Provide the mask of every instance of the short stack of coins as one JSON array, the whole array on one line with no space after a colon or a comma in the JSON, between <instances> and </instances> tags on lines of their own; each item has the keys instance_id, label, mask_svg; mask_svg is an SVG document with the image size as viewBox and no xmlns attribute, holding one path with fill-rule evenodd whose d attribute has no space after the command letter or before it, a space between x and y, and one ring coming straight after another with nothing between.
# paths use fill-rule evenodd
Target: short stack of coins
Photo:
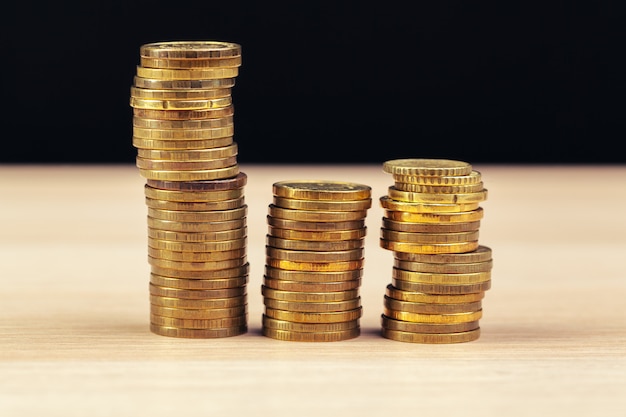
<instances>
[{"instance_id":1,"label":"short stack of coins","mask_svg":"<svg viewBox=\"0 0 626 417\"><path fill-rule=\"evenodd\" d=\"M364 261L364 239L366 235L365 218L372 203L371 187L358 183L335 181L298 180L275 182L272 187L273 199L268 208L266 244L266 260L263 284L261 288L265 310L262 319L262 332L265 336L283 341L327 342L351 339L360 335L360 320L362 313L360 290Z\"/></svg>"},{"instance_id":2,"label":"short stack of coins","mask_svg":"<svg viewBox=\"0 0 626 417\"><path fill-rule=\"evenodd\" d=\"M239 170L237 144L234 140L234 110L231 94L241 61L241 46L235 43L216 41L173 41L144 44L140 48L140 60L131 90L130 104L133 109L133 145L137 150L136 165L146 181L144 191L148 214L148 262L151 268L149 287L150 307L150 330L158 335L188 338L215 338L239 335L248 332L247 287L249 272L247 257L247 208L244 197L247 175Z\"/></svg>"},{"instance_id":3,"label":"short stack of coins","mask_svg":"<svg viewBox=\"0 0 626 417\"><path fill-rule=\"evenodd\" d=\"M386 286L381 324L383 337L402 342L442 344L474 341L480 337L479 320L483 314L482 303L485 293L491 286L492 253L490 248L479 244L479 226L484 213L480 203L488 198L480 173L467 162L444 159L424 159L415 158L384 161L383 171L392 174L394 183L379 201L384 210L380 238L381 247L394 252L392 282Z\"/></svg>"}]
</instances>

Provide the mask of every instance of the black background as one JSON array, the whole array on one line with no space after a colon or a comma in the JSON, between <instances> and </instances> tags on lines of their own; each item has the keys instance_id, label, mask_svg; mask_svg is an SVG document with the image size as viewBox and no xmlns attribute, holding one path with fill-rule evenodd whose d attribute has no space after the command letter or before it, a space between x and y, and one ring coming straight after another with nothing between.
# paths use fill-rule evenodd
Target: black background
<instances>
[{"instance_id":1,"label":"black background","mask_svg":"<svg viewBox=\"0 0 626 417\"><path fill-rule=\"evenodd\" d=\"M222 40L242 44L243 63L233 91L235 109L235 135L241 163L379 163L388 159L416 157L459 159L475 163L624 163L625 114L624 13L618 6L601 2L554 2L513 4L509 2L332 2L144 1L93 1L78 2L7 2L3 7L3 48L2 57L4 149L0 153L0 162L27 163L134 163L129 90L139 59L139 46L144 43L171 40Z\"/></svg>"}]
</instances>

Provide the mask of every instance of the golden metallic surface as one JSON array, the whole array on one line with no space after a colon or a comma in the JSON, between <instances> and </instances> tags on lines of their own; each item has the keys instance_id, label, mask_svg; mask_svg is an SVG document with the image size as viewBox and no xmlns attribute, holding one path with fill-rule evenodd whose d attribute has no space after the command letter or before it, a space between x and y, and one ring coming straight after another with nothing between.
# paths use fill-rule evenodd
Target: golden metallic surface
<instances>
[{"instance_id":1,"label":"golden metallic surface","mask_svg":"<svg viewBox=\"0 0 626 417\"><path fill-rule=\"evenodd\" d=\"M198 120L222 118L234 115L234 105L212 109L194 110L171 110L145 109L133 107L133 115L136 117L151 119L174 120Z\"/></svg>"},{"instance_id":2,"label":"golden metallic surface","mask_svg":"<svg viewBox=\"0 0 626 417\"><path fill-rule=\"evenodd\" d=\"M204 242L225 241L243 238L247 236L247 227L237 229L213 232L177 232L148 228L148 237L161 240L168 240L180 242Z\"/></svg>"},{"instance_id":3,"label":"golden metallic surface","mask_svg":"<svg viewBox=\"0 0 626 417\"><path fill-rule=\"evenodd\" d=\"M246 325L248 321L248 315L244 314L239 316L213 319L180 319L176 318L159 316L151 313L150 318L150 322L159 326L172 327L186 329L219 329L230 328L238 326Z\"/></svg>"},{"instance_id":4,"label":"golden metallic surface","mask_svg":"<svg viewBox=\"0 0 626 417\"><path fill-rule=\"evenodd\" d=\"M399 242L426 244L447 244L477 241L479 237L479 230L475 230L464 232L438 233L426 233L404 232L382 228L380 230L380 238L385 240Z\"/></svg>"},{"instance_id":5,"label":"golden metallic surface","mask_svg":"<svg viewBox=\"0 0 626 417\"><path fill-rule=\"evenodd\" d=\"M132 145L137 149L160 150L182 151L197 150L202 150L222 147L231 145L235 143L232 136L218 138L208 139L177 140L179 139L169 140L163 140L140 138L133 136L132 139Z\"/></svg>"},{"instance_id":6,"label":"golden metallic surface","mask_svg":"<svg viewBox=\"0 0 626 417\"><path fill-rule=\"evenodd\" d=\"M148 68L179 69L213 68L227 68L238 67L242 65L242 59L241 54L237 56L221 58L199 58L195 59L179 58L164 58L140 57L140 66Z\"/></svg>"},{"instance_id":7,"label":"golden metallic surface","mask_svg":"<svg viewBox=\"0 0 626 417\"><path fill-rule=\"evenodd\" d=\"M209 88L201 89L197 88L181 89L159 89L141 88L134 85L130 87L130 96L133 97L142 99L165 100L186 100L207 99L211 99L231 96L232 92L232 88Z\"/></svg>"},{"instance_id":8,"label":"golden metallic surface","mask_svg":"<svg viewBox=\"0 0 626 417\"><path fill-rule=\"evenodd\" d=\"M472 302L464 303L443 304L427 303L414 302L410 301L397 300L385 295L383 304L385 308L392 310L403 311L412 313L429 314L451 314L477 311L482 309L482 301L480 300Z\"/></svg>"},{"instance_id":9,"label":"golden metallic surface","mask_svg":"<svg viewBox=\"0 0 626 417\"><path fill-rule=\"evenodd\" d=\"M330 282L321 281L319 282L313 282L291 281L271 278L264 275L263 284L269 288L279 290L290 291L313 292L325 292L344 291L356 289L359 289L361 285L361 278L357 279L344 281Z\"/></svg>"},{"instance_id":10,"label":"golden metallic surface","mask_svg":"<svg viewBox=\"0 0 626 417\"><path fill-rule=\"evenodd\" d=\"M218 68L176 69L150 68L137 65L136 70L137 77L165 80L198 80L213 79L234 78L238 76L239 72L239 67Z\"/></svg>"},{"instance_id":11,"label":"golden metallic surface","mask_svg":"<svg viewBox=\"0 0 626 417\"><path fill-rule=\"evenodd\" d=\"M280 280L291 281L315 283L326 283L342 281L352 281L361 278L363 275L363 269L361 268L354 269L343 271L313 271L291 270L276 268L266 264L264 267L264 273L266 277L272 278Z\"/></svg>"},{"instance_id":12,"label":"golden metallic surface","mask_svg":"<svg viewBox=\"0 0 626 417\"><path fill-rule=\"evenodd\" d=\"M240 279L245 277L247 281L250 268L249 262L229 269L193 271L191 270L184 270L161 267L156 265L151 265L151 274L164 277L177 278L182 278L190 280L231 280L235 283L240 282Z\"/></svg>"},{"instance_id":13,"label":"golden metallic surface","mask_svg":"<svg viewBox=\"0 0 626 417\"><path fill-rule=\"evenodd\" d=\"M482 191L484 188L482 182L474 184L443 186L436 185L438 186L419 184L407 183L395 181L394 188L398 190L414 193L434 193L457 194L474 193Z\"/></svg>"},{"instance_id":14,"label":"golden metallic surface","mask_svg":"<svg viewBox=\"0 0 626 417\"><path fill-rule=\"evenodd\" d=\"M365 225L365 219L346 221L327 222L307 221L292 220L273 217L274 216L268 215L266 216L267 224L276 228L297 230L298 231L314 231L318 232L323 231L336 231L362 229Z\"/></svg>"},{"instance_id":15,"label":"golden metallic surface","mask_svg":"<svg viewBox=\"0 0 626 417\"><path fill-rule=\"evenodd\" d=\"M432 323L448 324L470 322L480 320L483 314L482 310L466 312L445 314L428 314L407 312L407 311L394 310L384 307L384 315L397 320L407 321L411 322Z\"/></svg>"},{"instance_id":16,"label":"golden metallic surface","mask_svg":"<svg viewBox=\"0 0 626 417\"><path fill-rule=\"evenodd\" d=\"M364 248L365 240L361 238L357 239L336 241L315 241L299 240L285 239L269 235L266 235L266 245L277 248L289 250L301 250L305 251L309 250L314 251L337 251L350 250L360 248Z\"/></svg>"},{"instance_id":17,"label":"golden metallic surface","mask_svg":"<svg viewBox=\"0 0 626 417\"><path fill-rule=\"evenodd\" d=\"M393 199L388 196L382 196L379 198L380 206L386 210L410 213L449 213L466 212L479 209L479 202L457 203L438 203L416 202L401 201Z\"/></svg>"},{"instance_id":18,"label":"golden metallic surface","mask_svg":"<svg viewBox=\"0 0 626 417\"><path fill-rule=\"evenodd\" d=\"M469 175L472 171L472 167L468 162L446 159L432 159L410 158L404 159L396 159L383 162L383 171L394 175L446 176Z\"/></svg>"},{"instance_id":19,"label":"golden metallic surface","mask_svg":"<svg viewBox=\"0 0 626 417\"><path fill-rule=\"evenodd\" d=\"M287 239L298 240L323 241L331 241L352 240L364 238L367 232L367 228L365 227L353 230L318 231L306 231L289 229L277 228L272 226L268 226L268 234L271 236Z\"/></svg>"},{"instance_id":20,"label":"golden metallic surface","mask_svg":"<svg viewBox=\"0 0 626 417\"><path fill-rule=\"evenodd\" d=\"M194 329L180 328L169 326L161 326L157 324L151 323L150 328L151 332L161 336L183 338L206 339L215 338L232 337L244 334L248 331L247 325L242 325L230 327L211 329Z\"/></svg>"},{"instance_id":21,"label":"golden metallic surface","mask_svg":"<svg viewBox=\"0 0 626 417\"><path fill-rule=\"evenodd\" d=\"M275 259L285 260L299 262L338 262L359 260L364 258L364 249L360 248L348 250L334 251L291 250L276 248L271 246L265 246L266 255Z\"/></svg>"},{"instance_id":22,"label":"golden metallic surface","mask_svg":"<svg viewBox=\"0 0 626 417\"><path fill-rule=\"evenodd\" d=\"M324 302L308 302L288 301L269 298L264 298L263 301L264 305L268 308L296 312L308 312L312 313L333 312L353 310L361 306L361 297L356 297L356 298L344 301Z\"/></svg>"},{"instance_id":23,"label":"golden metallic surface","mask_svg":"<svg viewBox=\"0 0 626 417\"><path fill-rule=\"evenodd\" d=\"M319 180L294 180L292 181L281 181L275 182L272 186L273 195L285 198L304 200L350 201L367 199L371 199L371 187L367 185L357 183L341 181Z\"/></svg>"},{"instance_id":24,"label":"golden metallic surface","mask_svg":"<svg viewBox=\"0 0 626 417\"><path fill-rule=\"evenodd\" d=\"M233 88L235 85L236 77L215 79L191 80L184 79L182 80L166 80L140 77L135 75L133 79L135 87L142 88L159 90L166 89L178 90L197 89L216 89Z\"/></svg>"},{"instance_id":25,"label":"golden metallic surface","mask_svg":"<svg viewBox=\"0 0 626 417\"><path fill-rule=\"evenodd\" d=\"M446 254L453 253L470 252L474 250L479 246L478 241L463 242L455 243L423 244L417 243L401 242L386 240L381 238L379 241L382 248L398 252L403 252L425 254Z\"/></svg>"},{"instance_id":26,"label":"golden metallic surface","mask_svg":"<svg viewBox=\"0 0 626 417\"><path fill-rule=\"evenodd\" d=\"M229 288L207 289L195 289L197 290L175 288L164 286L160 286L150 282L149 285L149 294L157 296L199 300L208 299L228 298L242 296L247 293L247 287L244 285L237 287ZM185 326L177 326L181 328Z\"/></svg>"},{"instance_id":27,"label":"golden metallic surface","mask_svg":"<svg viewBox=\"0 0 626 417\"><path fill-rule=\"evenodd\" d=\"M182 319L214 319L240 316L248 313L247 304L238 305L234 307L225 308L203 309L186 309L166 307L150 304L150 310L151 314L167 317Z\"/></svg>"},{"instance_id":28,"label":"golden metallic surface","mask_svg":"<svg viewBox=\"0 0 626 417\"><path fill-rule=\"evenodd\" d=\"M202 41L198 40L190 41L167 41L147 43L140 46L139 53L141 57L185 59L225 58L239 56L242 54L242 50L241 45L231 42L208 40Z\"/></svg>"},{"instance_id":29,"label":"golden metallic surface","mask_svg":"<svg viewBox=\"0 0 626 417\"><path fill-rule=\"evenodd\" d=\"M352 321L362 317L362 306L352 310L328 312L301 312L295 311L274 309L266 306L265 309L265 315L271 318L288 321L304 323L332 323Z\"/></svg>"},{"instance_id":30,"label":"golden metallic surface","mask_svg":"<svg viewBox=\"0 0 626 417\"><path fill-rule=\"evenodd\" d=\"M393 286L402 290L409 291L422 292L432 294L451 295L455 295L485 292L491 288L491 280L475 284L456 285L436 284L425 283L406 281L394 278L392 278L391 281Z\"/></svg>"},{"instance_id":31,"label":"golden metallic surface","mask_svg":"<svg viewBox=\"0 0 626 417\"><path fill-rule=\"evenodd\" d=\"M302 323L275 319L263 314L262 317L262 326L269 329L285 330L299 332L319 332L340 331L358 328L360 324L360 319L357 319L343 322L329 323Z\"/></svg>"},{"instance_id":32,"label":"golden metallic surface","mask_svg":"<svg viewBox=\"0 0 626 417\"><path fill-rule=\"evenodd\" d=\"M156 170L138 169L141 176L147 179L175 181L184 181L205 180L229 178L238 174L239 172L239 164L228 167L205 170L165 171L167 170Z\"/></svg>"},{"instance_id":33,"label":"golden metallic surface","mask_svg":"<svg viewBox=\"0 0 626 417\"><path fill-rule=\"evenodd\" d=\"M480 227L480 221L449 223L420 223L404 221L397 221L383 216L382 221L382 228L395 231L411 233L419 233L434 234L478 231Z\"/></svg>"},{"instance_id":34,"label":"golden metallic surface","mask_svg":"<svg viewBox=\"0 0 626 417\"><path fill-rule=\"evenodd\" d=\"M195 262L191 261L176 261L148 256L148 264L162 268L184 271L205 271L228 270L241 266L249 262L248 261L246 256L240 258L215 261L199 261Z\"/></svg>"},{"instance_id":35,"label":"golden metallic surface","mask_svg":"<svg viewBox=\"0 0 626 417\"><path fill-rule=\"evenodd\" d=\"M470 293L454 295L435 294L413 291L408 291L397 288L390 284L388 284L386 288L385 295L397 300L422 303L444 304L468 303L482 300L485 296L485 292Z\"/></svg>"},{"instance_id":36,"label":"golden metallic surface","mask_svg":"<svg viewBox=\"0 0 626 417\"><path fill-rule=\"evenodd\" d=\"M159 275L152 273L150 276L150 283L161 286L195 291L196 290L213 290L234 288L248 285L249 279L248 273L230 278L191 279L185 278L177 278Z\"/></svg>"},{"instance_id":37,"label":"golden metallic surface","mask_svg":"<svg viewBox=\"0 0 626 417\"><path fill-rule=\"evenodd\" d=\"M337 201L315 200L303 200L273 196L272 204L278 207L289 209L301 210L320 211L330 212L339 211L362 211L371 208L372 204L372 199L367 199L351 201Z\"/></svg>"},{"instance_id":38,"label":"golden metallic surface","mask_svg":"<svg viewBox=\"0 0 626 417\"><path fill-rule=\"evenodd\" d=\"M266 257L266 265L275 268L288 270L317 272L344 271L359 269L363 268L364 263L364 259L348 261L334 262L315 262L291 261Z\"/></svg>"},{"instance_id":39,"label":"golden metallic surface","mask_svg":"<svg viewBox=\"0 0 626 417\"><path fill-rule=\"evenodd\" d=\"M197 252L201 253L206 252L215 252L228 251L246 248L247 244L247 237L232 240L201 242L180 242L156 239L148 237L148 247L163 250L181 252Z\"/></svg>"},{"instance_id":40,"label":"golden metallic surface","mask_svg":"<svg viewBox=\"0 0 626 417\"><path fill-rule=\"evenodd\" d=\"M153 199L146 196L145 200L146 207L155 209L166 210L195 211L200 212L208 211L229 210L235 209L245 205L245 197L243 196L234 199L214 201L194 202L188 202L170 201L158 199Z\"/></svg>"},{"instance_id":41,"label":"golden metallic surface","mask_svg":"<svg viewBox=\"0 0 626 417\"><path fill-rule=\"evenodd\" d=\"M226 178L211 180L182 182L178 181L147 180L147 185L154 188L166 190L185 191L208 191L225 190L238 189L244 187L247 183L247 176L244 172L240 172L235 176Z\"/></svg>"},{"instance_id":42,"label":"golden metallic surface","mask_svg":"<svg viewBox=\"0 0 626 417\"><path fill-rule=\"evenodd\" d=\"M418 213L390 210L385 210L384 217L394 221L412 223L421 223L441 225L451 223L470 223L480 221L484 215L484 209L481 207L467 212L435 213L428 213L426 212Z\"/></svg>"},{"instance_id":43,"label":"golden metallic surface","mask_svg":"<svg viewBox=\"0 0 626 417\"><path fill-rule=\"evenodd\" d=\"M133 126L133 137L146 139L163 140L182 140L187 141L213 139L231 137L234 135L234 125L227 125L229 126L201 129L191 129L187 128L183 129L171 129L145 128Z\"/></svg>"},{"instance_id":44,"label":"golden metallic surface","mask_svg":"<svg viewBox=\"0 0 626 417\"><path fill-rule=\"evenodd\" d=\"M268 215L274 218L305 222L339 222L354 221L364 219L367 215L367 210L351 211L337 211L333 212L327 211L302 210L285 208L279 207L273 204L269 204L268 209Z\"/></svg>"},{"instance_id":45,"label":"golden metallic surface","mask_svg":"<svg viewBox=\"0 0 626 417\"><path fill-rule=\"evenodd\" d=\"M485 272L491 271L493 266L493 261L492 259L481 262L467 263L432 263L411 261L394 258L394 267L404 270L419 272L442 274L461 274Z\"/></svg>"},{"instance_id":46,"label":"golden metallic surface","mask_svg":"<svg viewBox=\"0 0 626 417\"><path fill-rule=\"evenodd\" d=\"M169 308L197 310L219 309L231 308L247 304L247 294L238 296L226 298L200 299L191 299L167 297L152 295L149 296L150 302L152 306L169 307Z\"/></svg>"},{"instance_id":47,"label":"golden metallic surface","mask_svg":"<svg viewBox=\"0 0 626 417\"><path fill-rule=\"evenodd\" d=\"M458 285L475 284L481 283L486 281L490 281L491 277L491 271L468 273L439 273L417 272L400 269L394 266L392 269L392 277L400 280L414 282L436 284Z\"/></svg>"},{"instance_id":48,"label":"golden metallic surface","mask_svg":"<svg viewBox=\"0 0 626 417\"><path fill-rule=\"evenodd\" d=\"M170 120L152 119L135 116L132 117L132 126L138 128L159 129L163 129L196 130L220 128L231 126L234 124L234 115L230 115L221 118L217 118L194 120Z\"/></svg>"},{"instance_id":49,"label":"golden metallic surface","mask_svg":"<svg viewBox=\"0 0 626 417\"><path fill-rule=\"evenodd\" d=\"M169 220L158 219L147 216L147 222L148 226L154 229L182 232L216 232L229 230L240 229L247 225L247 218L234 219L230 220L207 222L185 222Z\"/></svg>"},{"instance_id":50,"label":"golden metallic surface","mask_svg":"<svg viewBox=\"0 0 626 417\"><path fill-rule=\"evenodd\" d=\"M452 186L476 184L482 182L481 172L474 170L466 175L443 176L441 175L432 176L416 175L411 175L393 174L393 180L396 182L408 184L415 184L435 186Z\"/></svg>"},{"instance_id":51,"label":"golden metallic surface","mask_svg":"<svg viewBox=\"0 0 626 417\"><path fill-rule=\"evenodd\" d=\"M436 254L431 254L405 253L399 252L394 254L395 257L400 260L407 261L429 263L441 263L445 264L458 263L478 263L487 262L492 260L492 249L483 245L479 245L475 250L462 253Z\"/></svg>"},{"instance_id":52,"label":"golden metallic surface","mask_svg":"<svg viewBox=\"0 0 626 417\"><path fill-rule=\"evenodd\" d=\"M406 332L382 328L382 336L388 339L396 341L411 343L436 344L446 344L470 342L476 340L480 337L480 328L472 330L466 332L437 334L427 333L422 333Z\"/></svg>"},{"instance_id":53,"label":"golden metallic surface","mask_svg":"<svg viewBox=\"0 0 626 417\"><path fill-rule=\"evenodd\" d=\"M237 259L241 258L247 254L247 248L206 252L175 251L164 249L159 249L148 246L148 255L152 257L167 260L191 262L203 262L220 261L232 259Z\"/></svg>"},{"instance_id":54,"label":"golden metallic surface","mask_svg":"<svg viewBox=\"0 0 626 417\"><path fill-rule=\"evenodd\" d=\"M462 323L444 324L430 323L412 322L397 320L386 316L382 313L381 318L381 325L384 329L404 332L434 334L445 334L471 331L479 328L479 321L467 322Z\"/></svg>"},{"instance_id":55,"label":"golden metallic surface","mask_svg":"<svg viewBox=\"0 0 626 417\"><path fill-rule=\"evenodd\" d=\"M261 288L261 294L266 298L294 302L320 302L325 303L329 302L344 301L354 299L359 296L359 289L354 289L341 291L325 292L312 292L292 291L278 290L262 285Z\"/></svg>"},{"instance_id":56,"label":"golden metallic surface","mask_svg":"<svg viewBox=\"0 0 626 417\"><path fill-rule=\"evenodd\" d=\"M468 193L456 193L452 194L442 193L435 193L413 192L405 191L397 189L395 186L388 186L388 197L396 201L416 203L431 203L454 204L477 203L482 202L487 200L488 192L487 188L480 191Z\"/></svg>"},{"instance_id":57,"label":"golden metallic surface","mask_svg":"<svg viewBox=\"0 0 626 417\"><path fill-rule=\"evenodd\" d=\"M137 149L137 155L138 157L150 160L159 160L184 162L205 161L215 159L221 159L231 157L236 157L238 153L238 143L233 143L226 146L206 149L188 150L169 150L147 149Z\"/></svg>"},{"instance_id":58,"label":"golden metallic surface","mask_svg":"<svg viewBox=\"0 0 626 417\"><path fill-rule=\"evenodd\" d=\"M129 105L134 108L161 110L197 110L223 108L232 105L233 101L231 96L222 97L210 99L181 100L153 99L146 99L131 96L129 100Z\"/></svg>"},{"instance_id":59,"label":"golden metallic surface","mask_svg":"<svg viewBox=\"0 0 626 417\"><path fill-rule=\"evenodd\" d=\"M189 191L169 190L158 189L145 184L144 189L145 196L149 198L169 201L190 202L205 202L212 201L233 200L244 196L244 187L224 190Z\"/></svg>"},{"instance_id":60,"label":"golden metallic surface","mask_svg":"<svg viewBox=\"0 0 626 417\"><path fill-rule=\"evenodd\" d=\"M148 218L160 219L162 220L180 222L218 222L242 219L246 217L248 212L248 205L244 205L234 209L224 210L202 211L189 211L171 210L157 209L148 207Z\"/></svg>"},{"instance_id":61,"label":"golden metallic surface","mask_svg":"<svg viewBox=\"0 0 626 417\"><path fill-rule=\"evenodd\" d=\"M198 171L205 170L226 169L237 165L237 156L232 156L224 158L217 158L200 161L182 161L160 160L147 159L137 156L136 159L136 166L143 170L174 171Z\"/></svg>"},{"instance_id":62,"label":"golden metallic surface","mask_svg":"<svg viewBox=\"0 0 626 417\"><path fill-rule=\"evenodd\" d=\"M342 341L357 338L360 334L360 327L345 330L316 332L303 332L262 327L262 333L264 336L283 341L304 342L329 342Z\"/></svg>"}]
</instances>

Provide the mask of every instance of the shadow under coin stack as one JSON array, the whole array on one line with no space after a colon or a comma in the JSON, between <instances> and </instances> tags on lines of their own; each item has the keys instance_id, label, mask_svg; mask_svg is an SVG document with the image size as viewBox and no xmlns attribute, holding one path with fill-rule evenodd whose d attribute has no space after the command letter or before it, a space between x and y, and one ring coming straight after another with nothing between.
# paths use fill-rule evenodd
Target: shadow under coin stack
<instances>
[{"instance_id":1,"label":"shadow under coin stack","mask_svg":"<svg viewBox=\"0 0 626 417\"><path fill-rule=\"evenodd\" d=\"M187 338L215 338L239 335L248 332L247 287L249 272L247 257L247 208L243 195L248 176L239 170L237 144L234 140L233 107L231 92L241 61L241 48L238 44L215 41L176 41L144 44L140 48L140 60L131 90L130 104L133 109L133 145L137 149L136 166L147 181L144 187L145 199L148 210L148 261L151 267L149 287L150 301L150 330L158 335Z\"/></svg>"},{"instance_id":2,"label":"shadow under coin stack","mask_svg":"<svg viewBox=\"0 0 626 417\"><path fill-rule=\"evenodd\" d=\"M360 291L364 260L364 238L366 234L365 218L372 203L370 186L348 182L303 180L277 182L273 184L273 202L268 206L266 245L266 264L263 284L261 288L265 309L262 319L263 335L280 340L310 342L327 342L351 339L359 336L362 311Z\"/></svg>"},{"instance_id":3,"label":"shadow under coin stack","mask_svg":"<svg viewBox=\"0 0 626 417\"><path fill-rule=\"evenodd\" d=\"M393 175L394 185L388 188L388 194L379 199L384 211L380 239L381 247L394 252L394 263L391 283L386 288L383 313L381 318L382 334L385 338L403 342L442 344L474 341L480 337L479 320L482 316L482 301L491 284L492 254L491 249L478 243L480 221L483 217L483 209L478 205L487 199L487 189L483 188L482 175L466 162L442 159L400 159L383 162L383 171Z\"/></svg>"}]
</instances>

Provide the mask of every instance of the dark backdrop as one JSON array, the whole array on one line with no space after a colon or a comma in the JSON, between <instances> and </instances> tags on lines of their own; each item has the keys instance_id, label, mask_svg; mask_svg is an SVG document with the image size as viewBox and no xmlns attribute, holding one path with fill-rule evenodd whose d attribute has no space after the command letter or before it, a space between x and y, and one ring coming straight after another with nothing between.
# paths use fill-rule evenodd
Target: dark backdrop
<instances>
[{"instance_id":1,"label":"dark backdrop","mask_svg":"<svg viewBox=\"0 0 626 417\"><path fill-rule=\"evenodd\" d=\"M157 1L7 2L4 6L2 58L4 148L0 153L1 162L134 163L129 92L143 43L167 40L224 40L242 44L243 62L233 93L235 109L235 139L239 146L240 163L377 163L387 159L417 157L460 159L476 163L625 163L626 157L620 144L624 139L625 116L624 13L609 2L586 2L585 6L559 1L513 5L509 2L367 2L317 1L305 2Z\"/></svg>"}]
</instances>

